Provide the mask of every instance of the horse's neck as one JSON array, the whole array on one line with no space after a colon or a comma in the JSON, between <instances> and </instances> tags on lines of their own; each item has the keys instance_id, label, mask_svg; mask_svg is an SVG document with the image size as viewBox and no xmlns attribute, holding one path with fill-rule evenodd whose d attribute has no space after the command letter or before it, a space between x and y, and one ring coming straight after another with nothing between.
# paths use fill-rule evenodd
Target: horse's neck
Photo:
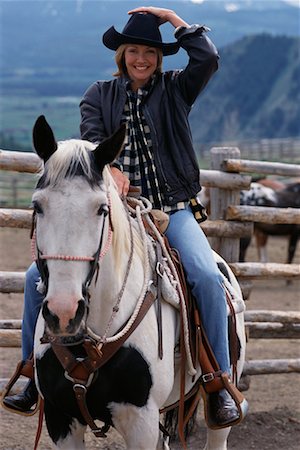
<instances>
[{"instance_id":1,"label":"horse's neck","mask_svg":"<svg viewBox=\"0 0 300 450\"><path fill-rule=\"evenodd\" d=\"M111 333L115 333L128 319L134 310L143 288L144 284L144 266L140 256L133 252L132 261L129 268L129 252L122 255L122 261L118 261L118 267L116 267L116 262L112 249L108 252L100 263L100 268L98 278L96 282L92 281L90 293L91 294L88 324L97 334L102 334L110 320L115 306L119 306L119 310L115 316L111 329ZM130 270L128 276L126 275L128 270Z\"/></svg>"}]
</instances>

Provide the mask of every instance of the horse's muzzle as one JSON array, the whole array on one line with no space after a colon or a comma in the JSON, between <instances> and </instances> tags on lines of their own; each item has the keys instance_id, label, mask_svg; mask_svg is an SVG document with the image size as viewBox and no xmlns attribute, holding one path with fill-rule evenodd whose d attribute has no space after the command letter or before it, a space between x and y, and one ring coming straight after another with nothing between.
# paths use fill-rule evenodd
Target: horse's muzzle
<instances>
[{"instance_id":1,"label":"horse's muzzle","mask_svg":"<svg viewBox=\"0 0 300 450\"><path fill-rule=\"evenodd\" d=\"M76 344L81 341L86 331L85 321L87 313L86 302L82 299L78 301L78 306L74 317L69 320L67 326L62 326L60 318L58 315L49 309L49 302L45 300L42 307L42 314L45 321L45 330L43 338L43 342L52 342L55 340L62 340L69 344L69 345Z\"/></svg>"}]
</instances>

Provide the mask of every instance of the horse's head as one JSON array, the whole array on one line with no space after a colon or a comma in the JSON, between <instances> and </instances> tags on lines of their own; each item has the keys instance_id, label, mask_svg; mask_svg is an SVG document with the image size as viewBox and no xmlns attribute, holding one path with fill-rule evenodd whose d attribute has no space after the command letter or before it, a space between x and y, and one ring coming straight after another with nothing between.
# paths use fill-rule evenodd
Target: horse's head
<instances>
[{"instance_id":1,"label":"horse's head","mask_svg":"<svg viewBox=\"0 0 300 450\"><path fill-rule=\"evenodd\" d=\"M242 205L261 206L277 206L277 196L276 192L272 189L255 182L252 182L249 190L247 191L245 190L241 191L240 198L240 202Z\"/></svg>"},{"instance_id":2,"label":"horse's head","mask_svg":"<svg viewBox=\"0 0 300 450\"><path fill-rule=\"evenodd\" d=\"M35 150L44 161L44 172L39 180L32 198L36 221L35 242L35 249L37 261L45 291L45 297L42 309L48 337L64 336L73 338L81 335L84 329L88 303L88 286L96 270L101 249L105 244L109 230L109 207L108 184L104 179L109 178L105 166L115 160L123 144L125 133L124 125L112 136L97 146L86 141L76 140L57 142L50 127L43 116L37 119L33 131L33 139Z\"/></svg>"}]
</instances>

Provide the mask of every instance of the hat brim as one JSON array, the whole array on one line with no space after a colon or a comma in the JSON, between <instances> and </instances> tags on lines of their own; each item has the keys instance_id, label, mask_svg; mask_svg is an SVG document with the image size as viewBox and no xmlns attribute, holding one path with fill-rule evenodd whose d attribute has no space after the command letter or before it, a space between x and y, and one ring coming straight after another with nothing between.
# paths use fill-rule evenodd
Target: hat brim
<instances>
[{"instance_id":1,"label":"hat brim","mask_svg":"<svg viewBox=\"0 0 300 450\"><path fill-rule=\"evenodd\" d=\"M113 26L112 26L103 34L102 41L104 45L108 48L112 50L117 50L121 44L136 44L159 48L161 49L164 56L172 55L177 53L180 47L178 42L170 43L164 43L143 38L139 38L137 37L131 36L117 32Z\"/></svg>"}]
</instances>

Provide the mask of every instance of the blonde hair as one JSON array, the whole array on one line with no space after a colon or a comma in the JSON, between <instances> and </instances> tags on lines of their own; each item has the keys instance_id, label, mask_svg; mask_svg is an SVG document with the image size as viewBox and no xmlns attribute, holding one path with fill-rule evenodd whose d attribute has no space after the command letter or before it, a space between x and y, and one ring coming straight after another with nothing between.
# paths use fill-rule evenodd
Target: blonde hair
<instances>
[{"instance_id":1,"label":"blonde hair","mask_svg":"<svg viewBox=\"0 0 300 450\"><path fill-rule=\"evenodd\" d=\"M117 65L118 69L117 72L113 73L113 76L118 77L122 76L128 73L127 72L127 71L125 63L125 49L133 44L121 44L118 48L115 53L115 61ZM161 73L162 71L162 66L163 54L161 49L154 47L156 49L157 53L157 67L155 72L157 73Z\"/></svg>"}]
</instances>

